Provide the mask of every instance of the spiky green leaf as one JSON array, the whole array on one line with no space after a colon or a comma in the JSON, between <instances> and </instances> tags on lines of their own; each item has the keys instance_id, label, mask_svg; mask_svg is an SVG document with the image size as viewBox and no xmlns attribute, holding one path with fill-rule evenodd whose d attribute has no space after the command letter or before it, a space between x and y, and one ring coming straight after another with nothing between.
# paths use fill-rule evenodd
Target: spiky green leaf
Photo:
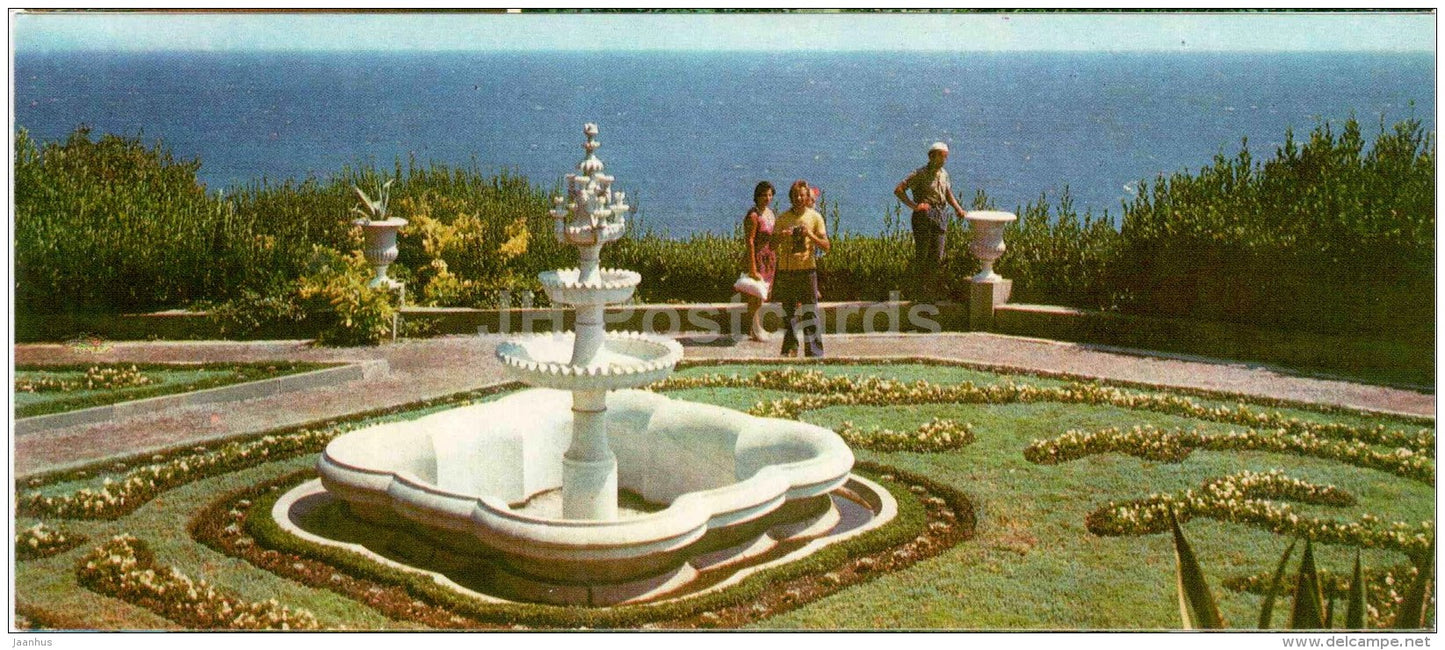
<instances>
[{"instance_id":1,"label":"spiky green leaf","mask_svg":"<svg viewBox=\"0 0 1445 650\"><path fill-rule=\"evenodd\" d=\"M1324 604L1323 628L1328 629L1335 627L1333 622L1335 599L1335 583L1332 579L1331 581L1322 583L1322 597Z\"/></svg>"},{"instance_id":2,"label":"spiky green leaf","mask_svg":"<svg viewBox=\"0 0 1445 650\"><path fill-rule=\"evenodd\" d=\"M1323 609L1318 573L1314 560L1311 540L1306 537L1306 543L1296 581L1294 603L1289 623L1289 629L1320 629L1324 628Z\"/></svg>"},{"instance_id":3,"label":"spiky green leaf","mask_svg":"<svg viewBox=\"0 0 1445 650\"><path fill-rule=\"evenodd\" d=\"M1172 508L1169 514L1175 544L1177 585L1182 623L1186 629L1219 629L1225 627L1225 623L1218 609L1193 550L1184 536Z\"/></svg>"},{"instance_id":4,"label":"spiky green leaf","mask_svg":"<svg viewBox=\"0 0 1445 650\"><path fill-rule=\"evenodd\" d=\"M1365 585L1362 570L1360 550L1357 548L1351 583L1347 598L1348 604L1345 623L1346 628L1354 630L1364 629L1366 625L1365 600Z\"/></svg>"},{"instance_id":5,"label":"spiky green leaf","mask_svg":"<svg viewBox=\"0 0 1445 650\"><path fill-rule=\"evenodd\" d=\"M1259 629L1270 629L1274 604L1284 577L1288 561L1298 540L1293 538L1280 559L1273 575L1262 605L1258 625Z\"/></svg>"},{"instance_id":6,"label":"spiky green leaf","mask_svg":"<svg viewBox=\"0 0 1445 650\"><path fill-rule=\"evenodd\" d=\"M1397 629L1417 629L1424 628L1428 621L1428 606L1434 574L1435 539L1432 535L1426 554L1418 560L1417 568L1418 572L1406 591L1393 626Z\"/></svg>"}]
</instances>

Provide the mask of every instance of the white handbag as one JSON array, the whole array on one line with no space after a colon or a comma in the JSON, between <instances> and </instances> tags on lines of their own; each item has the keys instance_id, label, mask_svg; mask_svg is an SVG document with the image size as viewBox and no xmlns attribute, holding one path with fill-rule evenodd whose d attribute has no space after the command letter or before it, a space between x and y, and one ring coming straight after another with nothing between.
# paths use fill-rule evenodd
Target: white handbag
<instances>
[{"instance_id":1,"label":"white handbag","mask_svg":"<svg viewBox=\"0 0 1445 650\"><path fill-rule=\"evenodd\" d=\"M766 299L768 295L769 285L766 281L753 278L745 272L743 272L733 286L734 291L761 299Z\"/></svg>"}]
</instances>

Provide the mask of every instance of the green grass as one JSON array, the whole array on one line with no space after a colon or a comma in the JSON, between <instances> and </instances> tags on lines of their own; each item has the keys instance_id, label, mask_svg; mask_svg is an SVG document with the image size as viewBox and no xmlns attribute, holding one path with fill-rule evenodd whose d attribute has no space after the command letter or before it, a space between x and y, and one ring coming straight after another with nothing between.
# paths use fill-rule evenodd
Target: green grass
<instances>
[{"instance_id":1,"label":"green grass","mask_svg":"<svg viewBox=\"0 0 1445 650\"><path fill-rule=\"evenodd\" d=\"M977 536L905 570L887 574L748 626L757 629L1178 629L1173 544L1166 534L1102 538L1087 531L1084 518L1110 500L1122 501L1196 488L1205 481L1245 470L1283 469L1290 477L1336 486L1356 496L1357 504L1346 507L1292 505L1302 515L1351 521L1367 513L1387 521L1434 522L1435 488L1386 473L1324 460L1276 453L1196 451L1175 465L1115 454L1095 455L1056 465L1036 465L1023 458L1023 449L1035 440L1053 438L1071 429L1142 425L1225 431L1237 426L1118 407L1049 403L937 404L878 407L847 405L803 412L802 420L830 427L848 421L861 428L911 429L936 417L971 423L978 438L971 446L940 453L854 451L860 461L877 462L926 477L967 494L977 508ZM178 487L116 521L45 520L46 525L90 536L91 542L60 555L16 565L17 596L24 604L84 617L98 627L166 628L170 623L150 613L76 587L73 568L76 559L111 535L127 531L152 544L159 562L224 585L248 600L276 598L284 604L312 610L326 627L408 629L412 624L388 619L352 600L285 580L197 544L186 533L186 521L218 495L312 465L316 457L308 455L212 477ZM1289 539L1252 526L1198 518L1185 525L1226 619L1237 628L1253 626L1262 597L1223 588L1224 579L1270 572ZM828 375L884 376L938 383L1011 381L1056 386L1064 380L999 375L968 367L921 364L836 364L812 367ZM762 401L798 397L789 391L740 388L697 388L668 392L671 397L747 409ZM1422 429L1420 421L1359 413L1328 413L1302 408L1281 411L1312 421ZM1355 550L1343 545L1319 545L1315 551L1322 569L1348 574ZM778 369L765 365L687 367L677 375L739 374ZM1400 552L1366 548L1363 563L1372 569L1407 562ZM1194 401L1234 405L1240 400L1217 396ZM382 417L411 418L432 408ZM29 526L38 520L21 516L16 526ZM1256 404L1255 411L1277 410Z\"/></svg>"},{"instance_id":2,"label":"green grass","mask_svg":"<svg viewBox=\"0 0 1445 650\"><path fill-rule=\"evenodd\" d=\"M76 410L166 395L182 393L283 376L336 366L330 363L276 362L249 363L165 364L90 364L55 366L35 365L20 365L16 367L15 380L52 378L68 381L83 380L87 369L94 367L127 369L134 367L154 383L126 388L41 392L12 392L16 417L21 418Z\"/></svg>"}]
</instances>

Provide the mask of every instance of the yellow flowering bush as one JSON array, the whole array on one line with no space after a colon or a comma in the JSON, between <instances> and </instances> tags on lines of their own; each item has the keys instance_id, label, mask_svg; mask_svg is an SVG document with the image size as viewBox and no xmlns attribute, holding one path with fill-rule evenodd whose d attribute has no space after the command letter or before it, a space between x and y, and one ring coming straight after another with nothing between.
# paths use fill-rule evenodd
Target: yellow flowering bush
<instances>
[{"instance_id":1,"label":"yellow flowering bush","mask_svg":"<svg viewBox=\"0 0 1445 650\"><path fill-rule=\"evenodd\" d=\"M432 191L426 191L419 195L402 197L397 209L412 222L399 238L400 263L416 271L415 284L421 304L432 306L484 306L498 289L531 285L522 281L514 263L529 250L530 234L525 216L506 219L481 214L470 202Z\"/></svg>"}]
</instances>

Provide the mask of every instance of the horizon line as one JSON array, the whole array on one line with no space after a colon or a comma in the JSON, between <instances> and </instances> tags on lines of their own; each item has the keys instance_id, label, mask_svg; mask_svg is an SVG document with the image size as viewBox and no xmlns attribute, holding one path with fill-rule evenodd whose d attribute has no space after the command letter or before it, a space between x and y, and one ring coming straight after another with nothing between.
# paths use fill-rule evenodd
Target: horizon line
<instances>
[{"instance_id":1,"label":"horizon line","mask_svg":"<svg viewBox=\"0 0 1445 650\"><path fill-rule=\"evenodd\" d=\"M1044 53L1067 54L1253 54L1437 54L1437 49L1397 48L1343 48L1321 49L1281 48L1207 48L1191 49L1169 48L1075 49L1053 48L905 48L883 49L847 48L739 48L634 47L630 48L526 48L522 47L480 48L407 48L385 47L332 48L278 47L237 48L121 48L103 47L79 47L14 49L13 55L77 54L92 53L160 54L328 53L406 54L425 53L528 53L576 53L622 55L636 53L703 54L762 54L783 52L797 54L901 54L918 53L935 54L958 53L983 54L1031 54Z\"/></svg>"}]
</instances>

